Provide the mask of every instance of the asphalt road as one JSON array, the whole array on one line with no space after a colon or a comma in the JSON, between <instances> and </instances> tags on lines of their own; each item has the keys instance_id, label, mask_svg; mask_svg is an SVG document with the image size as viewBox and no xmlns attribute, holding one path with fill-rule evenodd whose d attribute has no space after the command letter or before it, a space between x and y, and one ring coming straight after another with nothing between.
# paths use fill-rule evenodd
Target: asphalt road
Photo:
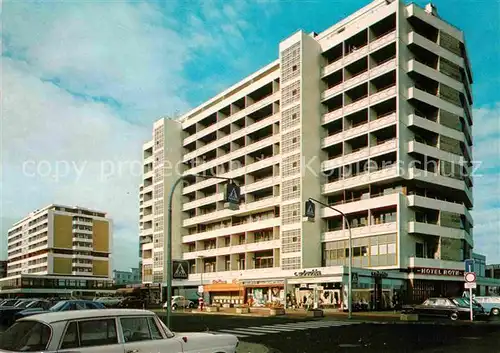
<instances>
[{"instance_id":1,"label":"asphalt road","mask_svg":"<svg viewBox=\"0 0 500 353\"><path fill-rule=\"evenodd\" d=\"M175 314L172 318L172 327L174 331L207 331L224 332L238 335L241 342L257 343L269 347L269 353L383 352L406 352L439 353L449 352L500 353L500 325L484 323L480 324L422 323L374 323L350 322L336 318L311 319L268 317L250 317L197 314Z\"/></svg>"}]
</instances>

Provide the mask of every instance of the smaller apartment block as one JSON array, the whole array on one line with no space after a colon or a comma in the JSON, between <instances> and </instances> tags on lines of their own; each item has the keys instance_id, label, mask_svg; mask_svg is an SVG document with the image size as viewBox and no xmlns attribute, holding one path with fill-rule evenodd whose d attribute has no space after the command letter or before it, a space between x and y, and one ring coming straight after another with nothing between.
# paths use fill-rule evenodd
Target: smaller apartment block
<instances>
[{"instance_id":1,"label":"smaller apartment block","mask_svg":"<svg viewBox=\"0 0 500 353\"><path fill-rule=\"evenodd\" d=\"M33 212L10 228L8 234L8 241L7 278L1 281L0 288L21 286L22 278L37 279L37 283L26 280L23 286L28 287L42 286L46 291L55 290L59 287L56 282L60 280L64 288L72 287L83 289L88 289L98 282L103 290L111 280L111 263L110 258L112 242L112 223L105 213L80 207L73 207L58 205L50 205ZM80 286L76 283L91 281Z\"/></svg>"},{"instance_id":2,"label":"smaller apartment block","mask_svg":"<svg viewBox=\"0 0 500 353\"><path fill-rule=\"evenodd\" d=\"M353 238L353 262L359 273L358 293L372 293L380 303L386 290L404 292L415 301L432 294L458 294L462 289L463 260L471 256L473 247L472 192L472 75L463 32L439 17L436 8L429 4L424 8L399 1L376 0L319 34L299 31L277 45L278 59L176 120L159 120L154 127L152 140L144 145L144 176L141 188L141 254L143 258L143 281L165 282L165 203L171 184L182 174L185 180L174 196L173 243L174 258L190 262L189 281L175 281L176 286L197 286L202 282L210 286L211 299L232 298L242 301L256 289L265 288L266 298L300 290L305 284L318 283L342 296L349 254L347 229L339 214L328 208L318 208L319 218L313 223L303 222L304 203L310 196L336 207L347 215ZM238 212L224 209L224 181L197 175L228 177L241 186L242 202ZM216 286L220 282L227 294L218 293ZM172 165L180 167L172 174Z\"/></svg>"}]
</instances>

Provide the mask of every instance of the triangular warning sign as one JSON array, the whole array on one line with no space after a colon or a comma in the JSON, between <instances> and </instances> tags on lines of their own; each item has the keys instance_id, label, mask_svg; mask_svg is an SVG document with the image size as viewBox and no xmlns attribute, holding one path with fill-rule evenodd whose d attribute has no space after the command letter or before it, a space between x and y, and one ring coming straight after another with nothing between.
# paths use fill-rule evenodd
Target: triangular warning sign
<instances>
[{"instance_id":1,"label":"triangular warning sign","mask_svg":"<svg viewBox=\"0 0 500 353\"><path fill-rule=\"evenodd\" d=\"M311 203L308 205L307 214L311 215L314 214L315 211L312 203Z\"/></svg>"},{"instance_id":2,"label":"triangular warning sign","mask_svg":"<svg viewBox=\"0 0 500 353\"><path fill-rule=\"evenodd\" d=\"M235 203L237 203L239 202L239 198L238 194L236 190L236 188L232 188L228 196L228 201Z\"/></svg>"},{"instance_id":3,"label":"triangular warning sign","mask_svg":"<svg viewBox=\"0 0 500 353\"><path fill-rule=\"evenodd\" d=\"M182 265L183 264L179 264L175 272L174 273L174 277L181 278L183 278L187 277L187 274Z\"/></svg>"}]
</instances>

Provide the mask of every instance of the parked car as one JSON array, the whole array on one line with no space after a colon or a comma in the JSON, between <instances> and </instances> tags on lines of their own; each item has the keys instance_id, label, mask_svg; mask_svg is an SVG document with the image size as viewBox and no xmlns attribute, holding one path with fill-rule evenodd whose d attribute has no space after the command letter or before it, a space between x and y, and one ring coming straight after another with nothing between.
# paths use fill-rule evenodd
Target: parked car
<instances>
[{"instance_id":1,"label":"parked car","mask_svg":"<svg viewBox=\"0 0 500 353\"><path fill-rule=\"evenodd\" d=\"M19 312L14 315L15 320L17 320L25 317L42 313L48 313L64 311L84 310L91 309L105 309L105 307L102 303L85 300L64 300L58 302L49 308L48 309L36 308L28 308Z\"/></svg>"},{"instance_id":2,"label":"parked car","mask_svg":"<svg viewBox=\"0 0 500 353\"><path fill-rule=\"evenodd\" d=\"M490 316L500 316L500 297L488 296L477 296L473 298L475 299L474 300L481 305Z\"/></svg>"},{"instance_id":3,"label":"parked car","mask_svg":"<svg viewBox=\"0 0 500 353\"><path fill-rule=\"evenodd\" d=\"M144 308L145 301L142 299L138 297L125 297L117 304L117 308L141 309Z\"/></svg>"},{"instance_id":4,"label":"parked car","mask_svg":"<svg viewBox=\"0 0 500 353\"><path fill-rule=\"evenodd\" d=\"M237 337L229 334L203 333L175 333L169 330L166 326L153 312L145 310L121 309L108 309L104 310L89 310L41 314L19 320L6 331L0 338L0 352L15 352L38 351L62 352L77 351L83 353L105 352L110 353L139 352L147 352L170 353L174 352L193 353L235 353L239 342Z\"/></svg>"},{"instance_id":5,"label":"parked car","mask_svg":"<svg viewBox=\"0 0 500 353\"><path fill-rule=\"evenodd\" d=\"M171 305L173 310L175 310L179 308L194 308L196 304L192 301L187 299L183 296L173 296L172 299ZM166 301L163 306L164 309L167 308L168 303Z\"/></svg>"},{"instance_id":6,"label":"parked car","mask_svg":"<svg viewBox=\"0 0 500 353\"><path fill-rule=\"evenodd\" d=\"M15 306L15 304L19 302L19 299L5 299L0 303L0 307L7 306Z\"/></svg>"},{"instance_id":7,"label":"parked car","mask_svg":"<svg viewBox=\"0 0 500 353\"><path fill-rule=\"evenodd\" d=\"M94 301L99 302L106 306L107 307L114 307L118 305L123 299L122 297L102 297L98 298L94 298Z\"/></svg>"},{"instance_id":8,"label":"parked car","mask_svg":"<svg viewBox=\"0 0 500 353\"><path fill-rule=\"evenodd\" d=\"M453 297L449 298L429 298L419 305L403 306L402 313L415 313L423 317L448 318L454 321L461 319L470 319L470 304L467 298L457 297ZM483 308L475 303L473 306L473 314L474 318L484 318L486 314Z\"/></svg>"},{"instance_id":9,"label":"parked car","mask_svg":"<svg viewBox=\"0 0 500 353\"><path fill-rule=\"evenodd\" d=\"M25 300L18 302L16 306L6 306L0 307L0 326L7 327L14 323L15 319L15 316L17 313L27 309L36 309L47 310L51 306L49 302L45 300L40 300L36 299L34 300Z\"/></svg>"}]
</instances>

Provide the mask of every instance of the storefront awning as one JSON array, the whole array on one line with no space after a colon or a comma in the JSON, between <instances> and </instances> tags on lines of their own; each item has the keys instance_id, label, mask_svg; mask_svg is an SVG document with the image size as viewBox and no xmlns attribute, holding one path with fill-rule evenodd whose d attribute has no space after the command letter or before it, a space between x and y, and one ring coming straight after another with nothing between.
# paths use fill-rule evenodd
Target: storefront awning
<instances>
[{"instance_id":1,"label":"storefront awning","mask_svg":"<svg viewBox=\"0 0 500 353\"><path fill-rule=\"evenodd\" d=\"M205 292L236 292L243 291L244 287L241 284L237 283L217 283L215 284L208 284L203 286Z\"/></svg>"}]
</instances>

